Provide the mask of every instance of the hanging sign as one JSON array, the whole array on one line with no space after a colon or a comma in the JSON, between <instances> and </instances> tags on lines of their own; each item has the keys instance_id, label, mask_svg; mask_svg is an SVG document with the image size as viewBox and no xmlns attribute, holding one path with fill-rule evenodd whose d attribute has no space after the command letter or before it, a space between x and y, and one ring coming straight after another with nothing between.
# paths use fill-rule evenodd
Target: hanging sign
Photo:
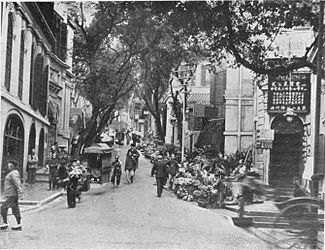
<instances>
[{"instance_id":1,"label":"hanging sign","mask_svg":"<svg viewBox=\"0 0 325 250\"><path fill-rule=\"evenodd\" d=\"M295 72L290 75L283 75L277 76L273 75L269 75L268 90L268 113L285 113L288 108L292 108L295 113L310 113L310 73Z\"/></svg>"}]
</instances>

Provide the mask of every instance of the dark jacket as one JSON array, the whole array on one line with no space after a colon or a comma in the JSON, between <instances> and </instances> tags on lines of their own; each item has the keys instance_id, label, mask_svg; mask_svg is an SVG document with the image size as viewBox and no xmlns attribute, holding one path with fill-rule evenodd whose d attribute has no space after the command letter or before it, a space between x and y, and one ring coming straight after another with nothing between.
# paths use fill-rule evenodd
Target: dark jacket
<instances>
[{"instance_id":1,"label":"dark jacket","mask_svg":"<svg viewBox=\"0 0 325 250\"><path fill-rule=\"evenodd\" d=\"M154 163L153 170L157 178L158 177L166 177L167 175L167 167L168 161L166 160L159 160Z\"/></svg>"},{"instance_id":2,"label":"dark jacket","mask_svg":"<svg viewBox=\"0 0 325 250\"><path fill-rule=\"evenodd\" d=\"M137 168L138 159L140 155L136 149L132 149L130 148L127 153L126 157L125 166L125 170L133 170Z\"/></svg>"},{"instance_id":3,"label":"dark jacket","mask_svg":"<svg viewBox=\"0 0 325 250\"><path fill-rule=\"evenodd\" d=\"M168 173L173 176L175 176L178 171L178 162L175 160L170 160L169 163Z\"/></svg>"},{"instance_id":4,"label":"dark jacket","mask_svg":"<svg viewBox=\"0 0 325 250\"><path fill-rule=\"evenodd\" d=\"M114 177L116 175L121 175L122 171L121 161L117 160L115 160L112 164L113 169L113 173Z\"/></svg>"}]
</instances>

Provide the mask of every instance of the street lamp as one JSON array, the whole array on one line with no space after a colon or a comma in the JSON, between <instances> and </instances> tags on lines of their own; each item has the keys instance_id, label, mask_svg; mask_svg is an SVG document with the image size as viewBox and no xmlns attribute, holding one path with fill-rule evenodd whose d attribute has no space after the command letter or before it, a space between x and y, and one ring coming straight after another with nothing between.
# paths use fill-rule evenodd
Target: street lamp
<instances>
[{"instance_id":1,"label":"street lamp","mask_svg":"<svg viewBox=\"0 0 325 250\"><path fill-rule=\"evenodd\" d=\"M293 121L293 120L296 115L293 111L293 109L291 108L287 108L285 115L284 113L283 115L289 123Z\"/></svg>"},{"instance_id":2,"label":"street lamp","mask_svg":"<svg viewBox=\"0 0 325 250\"><path fill-rule=\"evenodd\" d=\"M170 120L170 122L172 126L172 146L174 146L175 134L175 127L177 119L175 117L171 117Z\"/></svg>"},{"instance_id":3,"label":"street lamp","mask_svg":"<svg viewBox=\"0 0 325 250\"><path fill-rule=\"evenodd\" d=\"M186 107L187 87L188 83L192 78L194 75L196 66L194 64L186 63L181 63L181 64L178 68L174 73L175 75L178 79L180 83L183 87L182 90L183 95L184 93L183 100L183 110L182 127L182 142L181 157L181 161L184 162L185 158L185 124L186 120L185 117Z\"/></svg>"}]
</instances>

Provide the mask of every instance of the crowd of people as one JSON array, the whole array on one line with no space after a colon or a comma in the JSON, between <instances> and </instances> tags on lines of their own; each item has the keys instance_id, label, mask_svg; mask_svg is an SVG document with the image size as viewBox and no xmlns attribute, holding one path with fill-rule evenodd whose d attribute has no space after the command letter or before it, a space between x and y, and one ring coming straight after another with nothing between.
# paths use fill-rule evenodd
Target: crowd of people
<instances>
[{"instance_id":1,"label":"crowd of people","mask_svg":"<svg viewBox=\"0 0 325 250\"><path fill-rule=\"evenodd\" d=\"M190 201L201 198L208 193L209 199L217 194L217 200L222 200L225 198L227 189L224 180L240 181L248 175L258 177L258 175L251 163L251 156L238 152L229 156L220 153L216 154L209 147L201 149L196 149L191 154L187 154L185 162L180 162L179 155L174 150L161 149L152 161L153 165L151 172L151 176L156 178L157 197L161 197L164 189L173 191L180 198L184 200ZM78 159L70 159L64 145L54 145L51 149L51 157L46 162L49 175L48 190L56 190L63 187L67 192L67 201L69 207L76 207L76 199L80 200L82 191L88 191L91 175L89 171ZM5 194L7 198L1 209L1 213L3 220L0 229L4 229L8 228L7 217L8 208L12 208L13 213L16 218L17 224L13 229L21 230L21 218L18 204L18 200L22 195L22 187L16 161L8 161L8 173L5 180ZM135 136L132 137L130 132L125 135L126 144L130 146L126 154L124 168L126 183L133 184L135 174L138 168L140 154L136 147L139 138ZM111 172L110 181L114 187L119 187L123 170L122 163L119 155L115 155L111 167ZM34 149L28 158L27 171L27 183L32 186L35 182L36 165L38 160ZM236 194L231 195L236 198Z\"/></svg>"}]
</instances>

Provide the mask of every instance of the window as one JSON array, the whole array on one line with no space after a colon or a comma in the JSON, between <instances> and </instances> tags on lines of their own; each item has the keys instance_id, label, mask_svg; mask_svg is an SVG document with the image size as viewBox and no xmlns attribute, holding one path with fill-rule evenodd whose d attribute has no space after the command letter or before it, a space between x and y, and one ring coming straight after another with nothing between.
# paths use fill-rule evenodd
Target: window
<instances>
[{"instance_id":1,"label":"window","mask_svg":"<svg viewBox=\"0 0 325 250\"><path fill-rule=\"evenodd\" d=\"M33 97L32 102L32 108L35 110L40 109L40 108L43 104L42 105L43 97L43 74L44 60L42 54L38 53L35 59L35 61L33 67L33 88L32 93Z\"/></svg>"},{"instance_id":2,"label":"window","mask_svg":"<svg viewBox=\"0 0 325 250\"><path fill-rule=\"evenodd\" d=\"M10 85L11 71L12 53L13 34L13 18L12 13L10 13L8 19L7 38L6 58L5 69L5 86L8 91L10 91Z\"/></svg>"},{"instance_id":3,"label":"window","mask_svg":"<svg viewBox=\"0 0 325 250\"><path fill-rule=\"evenodd\" d=\"M24 39L25 39L24 35L24 31L21 31L21 35L20 52L19 70L19 74L18 91L18 96L21 100L22 99L23 87L23 80L24 62Z\"/></svg>"},{"instance_id":4,"label":"window","mask_svg":"<svg viewBox=\"0 0 325 250\"><path fill-rule=\"evenodd\" d=\"M33 81L33 75L34 71L33 66L34 62L33 58L34 60L34 44L32 44L31 49L31 55L30 72L30 81L29 98L29 103L32 107L33 103L33 98L34 100L33 92L34 88Z\"/></svg>"}]
</instances>

